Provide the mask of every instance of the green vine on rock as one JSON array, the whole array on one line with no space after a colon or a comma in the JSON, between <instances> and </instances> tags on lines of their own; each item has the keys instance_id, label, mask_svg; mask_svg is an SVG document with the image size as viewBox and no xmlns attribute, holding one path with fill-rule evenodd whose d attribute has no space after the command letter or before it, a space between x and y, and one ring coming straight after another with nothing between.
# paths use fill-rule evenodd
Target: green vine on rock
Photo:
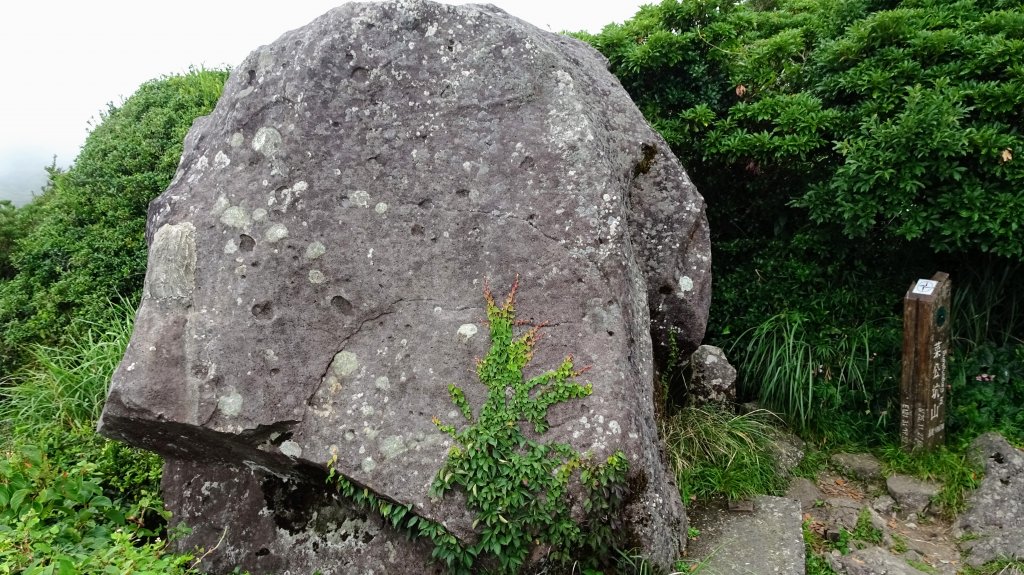
<instances>
[{"instance_id":1,"label":"green vine on rock","mask_svg":"<svg viewBox=\"0 0 1024 575\"><path fill-rule=\"evenodd\" d=\"M482 569L515 574L530 558L563 564L575 559L596 565L607 559L614 547L621 506L627 493L628 460L620 450L597 465L565 443L535 441L522 432L521 423L530 423L537 435L548 431L547 410L555 404L588 396L592 391L591 384L581 385L574 380L586 370L577 370L570 355L558 367L526 380L522 371L531 360L541 327L535 325L516 337L515 302L518 277L503 304L498 307L490 290L485 288L491 347L485 358L477 362L477 376L488 389L487 399L476 418L461 388L449 384L450 398L468 423L462 430L434 418L434 423L456 442L432 485L433 495L441 497L456 486L465 493L468 507L475 512L474 528L480 536L474 544L435 548L435 556L445 561L453 572L476 572ZM580 502L570 486L575 478L583 488ZM574 519L574 515L583 515L581 522ZM581 513L572 513L574 505Z\"/></svg>"}]
</instances>

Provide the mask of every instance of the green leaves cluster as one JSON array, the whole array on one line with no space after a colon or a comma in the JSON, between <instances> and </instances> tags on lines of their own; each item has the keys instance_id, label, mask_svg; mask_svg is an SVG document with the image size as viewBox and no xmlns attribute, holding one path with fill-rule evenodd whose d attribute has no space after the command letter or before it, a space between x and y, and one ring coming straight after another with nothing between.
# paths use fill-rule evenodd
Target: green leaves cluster
<instances>
[{"instance_id":1,"label":"green leaves cluster","mask_svg":"<svg viewBox=\"0 0 1024 575\"><path fill-rule=\"evenodd\" d=\"M936 251L956 253L979 251L1017 258L1024 256L1024 225L1017 216L1024 205L1024 169L1018 157L1024 149L1019 110L1024 99L1024 38L1020 0L908 0L901 2L861 0L780 0L772 2L690 1L667 0L644 8L631 20L584 38L601 50L649 120L663 134L688 167L712 207L712 228L733 237L737 215L744 228L771 230L776 220L789 215L840 228L848 237L923 240Z\"/></svg>"},{"instance_id":2,"label":"green leaves cluster","mask_svg":"<svg viewBox=\"0 0 1024 575\"><path fill-rule=\"evenodd\" d=\"M158 456L97 436L94 429L106 386L128 342L135 310L120 308L107 313L120 319L104 325L75 323L70 331L76 335L61 347L34 346L32 355L35 360L13 376L0 381L0 575L12 573L86 575L112 573L177 574L190 573L191 557L167 554L165 537L166 514L158 496L162 460Z\"/></svg>"},{"instance_id":3,"label":"green leaves cluster","mask_svg":"<svg viewBox=\"0 0 1024 575\"><path fill-rule=\"evenodd\" d=\"M0 366L9 372L24 359L25 345L32 343L54 344L60 342L73 317L97 321L106 320L110 299L136 300L142 285L146 267L145 227L148 203L166 188L174 174L182 151L183 139L195 117L210 113L220 94L227 72L194 70L187 74L148 82L119 107L111 106L87 139L74 165L66 172L52 170L49 188L31 204L31 222L21 225L13 245L3 245L7 231L0 233ZM0 222L9 219L9 208L0 207Z\"/></svg>"},{"instance_id":4,"label":"green leaves cluster","mask_svg":"<svg viewBox=\"0 0 1024 575\"><path fill-rule=\"evenodd\" d=\"M0 574L22 573L27 575L60 574L138 573L143 574L186 573L192 557L164 554L166 542L157 537L158 532L148 527L145 521L147 514L165 514L158 499L147 496L134 502L109 497L103 487L103 477L96 463L83 461L62 469L55 467L45 452L37 447L27 446L0 459Z\"/></svg>"},{"instance_id":5,"label":"green leaves cluster","mask_svg":"<svg viewBox=\"0 0 1024 575\"><path fill-rule=\"evenodd\" d=\"M619 451L597 465L565 443L535 441L522 431L521 423L529 423L538 435L548 430L547 408L561 402L590 395L592 387L574 382L580 374L569 357L557 368L526 380L522 372L531 359L540 326L533 327L517 337L515 333L515 284L502 306L498 306L490 292L485 292L491 343L487 356L477 364L477 376L488 389L487 399L476 417L460 387L449 385L450 396L466 420L465 428L434 422L456 442L432 487L438 497L457 487L465 494L469 508L476 513L474 525L481 537L468 547L440 549L440 556L455 572L471 572L482 564L503 573L518 573L536 545L549 548L548 560L558 565L575 558L594 565L607 560L616 540L617 515L627 492L628 461ZM577 479L586 495L577 501L569 485ZM574 504L580 506L584 520L577 523L572 514Z\"/></svg>"}]
</instances>

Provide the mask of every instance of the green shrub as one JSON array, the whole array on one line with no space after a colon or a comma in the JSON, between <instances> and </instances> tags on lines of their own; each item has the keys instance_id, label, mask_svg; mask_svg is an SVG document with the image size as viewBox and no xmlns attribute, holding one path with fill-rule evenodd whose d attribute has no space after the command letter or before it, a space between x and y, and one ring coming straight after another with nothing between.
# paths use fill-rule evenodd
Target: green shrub
<instances>
[{"instance_id":1,"label":"green shrub","mask_svg":"<svg viewBox=\"0 0 1024 575\"><path fill-rule=\"evenodd\" d=\"M185 75L148 82L119 107L111 107L90 134L73 166L66 173L52 171L50 186L35 203L39 204L33 228L19 240L9 258L16 272L0 286L0 369L9 373L26 360L23 354L29 344L57 345L74 317L100 323L109 318L111 298L137 301L146 269L145 225L148 203L166 188L172 178L181 154L184 136L196 117L210 112L219 96L227 73L220 71L193 71Z\"/></svg>"},{"instance_id":2,"label":"green shrub","mask_svg":"<svg viewBox=\"0 0 1024 575\"><path fill-rule=\"evenodd\" d=\"M526 380L522 372L531 359L541 326L534 327L517 336L514 303L518 280L500 307L489 291L485 291L491 346L487 355L476 364L479 381L487 387L487 400L475 415L460 387L452 384L448 387L454 405L460 410L466 425L460 430L435 418L435 424L455 441L431 488L437 497L457 488L463 493L480 535L479 541L464 548L447 545L439 546L434 553L454 570L470 572L479 559L491 557L501 573L518 573L536 544L543 544L549 549L548 561L557 566L582 561L584 566L608 564L615 544L622 539L619 513L627 495L628 462L622 452L615 452L597 464L567 444L540 441L525 434L520 426L528 424L536 435L548 430L547 413L550 406L591 394L591 386L574 381L581 373L568 356L558 367ZM577 481L584 495L579 503L586 514L581 522L571 515L571 484Z\"/></svg>"},{"instance_id":3,"label":"green shrub","mask_svg":"<svg viewBox=\"0 0 1024 575\"><path fill-rule=\"evenodd\" d=\"M135 310L119 307L107 313L118 320L102 325L79 320L69 327L73 335L64 346L34 346L32 355L34 361L1 384L0 391L0 556L0 573L184 573L190 558L165 555L164 528L166 517L158 493L162 462L158 456L98 436L93 431L111 375L128 342Z\"/></svg>"},{"instance_id":4,"label":"green shrub","mask_svg":"<svg viewBox=\"0 0 1024 575\"><path fill-rule=\"evenodd\" d=\"M17 451L3 453L0 459L0 574L56 574L81 575L115 573L159 574L192 572L188 567L192 557L165 554L166 542L159 537L159 532L147 528L146 514L165 514L158 499L147 497L131 502L105 495L97 465L84 460L70 467L60 468L53 466L44 451L33 445L21 445Z\"/></svg>"}]
</instances>

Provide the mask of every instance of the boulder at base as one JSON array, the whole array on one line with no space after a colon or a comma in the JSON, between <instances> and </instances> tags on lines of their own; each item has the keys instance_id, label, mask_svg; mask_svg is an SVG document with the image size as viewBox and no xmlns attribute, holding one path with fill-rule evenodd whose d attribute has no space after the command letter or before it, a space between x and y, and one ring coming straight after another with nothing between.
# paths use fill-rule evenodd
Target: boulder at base
<instances>
[{"instance_id":1,"label":"boulder at base","mask_svg":"<svg viewBox=\"0 0 1024 575\"><path fill-rule=\"evenodd\" d=\"M452 444L431 418L458 425L461 417L449 398L448 384L458 384L475 410L487 394L472 368L489 346L482 287L487 280L500 298L520 275L517 318L546 325L526 377L557 367L567 354L589 369L581 379L594 387L591 396L552 406L545 441L564 442L600 461L618 449L627 455L631 477L622 541L667 568L685 543L686 518L672 474L662 462L654 409L654 348L675 332L684 349L693 350L703 335L710 293L710 249L703 201L663 140L651 130L596 51L573 39L542 31L490 6L452 6L416 1L347 4L257 50L234 69L215 111L192 126L174 182L149 207L149 268L133 337L114 379L99 426L103 434L160 452L174 461L172 479L190 464L190 487L174 479L164 483L172 509L196 525L206 521L194 487L209 484L208 504L218 524L246 521L242 507L223 500L272 476L321 490L329 460L352 483L441 524L462 541L475 540L474 517L457 493L434 499L427 493ZM285 556L288 546L267 544L236 558L240 566L260 572L304 565ZM245 485L214 488L224 469L253 469ZM243 549L237 524L217 550ZM221 532L206 529L210 539L194 542L214 550ZM293 497L320 505L324 496ZM275 538L295 535L277 524Z\"/></svg>"}]
</instances>

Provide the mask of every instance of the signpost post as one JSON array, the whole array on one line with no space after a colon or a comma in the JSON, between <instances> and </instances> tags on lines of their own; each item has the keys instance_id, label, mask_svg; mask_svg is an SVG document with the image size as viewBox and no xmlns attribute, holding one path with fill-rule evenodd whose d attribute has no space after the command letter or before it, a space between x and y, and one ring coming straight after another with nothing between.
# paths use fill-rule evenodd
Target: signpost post
<instances>
[{"instance_id":1,"label":"signpost post","mask_svg":"<svg viewBox=\"0 0 1024 575\"><path fill-rule=\"evenodd\" d=\"M939 271L930 279L920 279L911 286L904 299L904 328L900 395L901 403L901 418L900 433L902 446L906 449L930 449L943 443L948 374L947 363L950 341L950 316L951 284L948 274Z\"/></svg>"}]
</instances>

